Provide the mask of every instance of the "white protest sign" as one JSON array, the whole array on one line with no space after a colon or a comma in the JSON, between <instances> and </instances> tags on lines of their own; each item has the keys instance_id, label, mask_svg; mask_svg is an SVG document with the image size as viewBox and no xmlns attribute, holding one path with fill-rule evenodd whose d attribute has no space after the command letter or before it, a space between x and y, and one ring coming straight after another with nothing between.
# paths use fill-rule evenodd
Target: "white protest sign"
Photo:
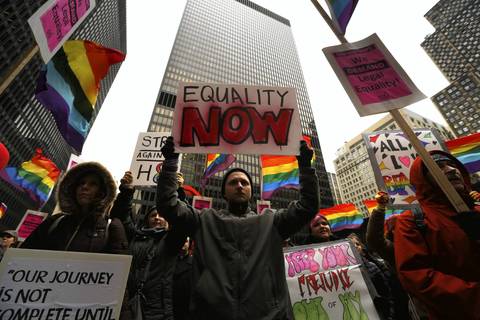
<instances>
[{"instance_id":1,"label":"white protest sign","mask_svg":"<svg viewBox=\"0 0 480 320\"><path fill-rule=\"evenodd\" d=\"M374 34L360 41L328 47L322 50L360 116L365 116L402 108L425 98L424 94L420 91L385 46L377 35Z\"/></svg>"},{"instance_id":2,"label":"white protest sign","mask_svg":"<svg viewBox=\"0 0 480 320\"><path fill-rule=\"evenodd\" d=\"M48 215L48 213L37 211L32 210L28 209L22 218L16 229L18 236L18 240L23 242L45 219Z\"/></svg>"},{"instance_id":3,"label":"white protest sign","mask_svg":"<svg viewBox=\"0 0 480 320\"><path fill-rule=\"evenodd\" d=\"M96 4L95 0L48 0L27 20L29 24L39 48L42 57L45 63L49 61L91 12Z\"/></svg>"},{"instance_id":4,"label":"white protest sign","mask_svg":"<svg viewBox=\"0 0 480 320\"><path fill-rule=\"evenodd\" d=\"M160 150L164 146L166 139L172 134L168 132L145 132L139 134L136 147L132 159L130 170L133 176L133 185L138 186L152 186L156 185L159 173L164 160L164 158ZM179 168L180 166L180 158L179 160Z\"/></svg>"},{"instance_id":5,"label":"white protest sign","mask_svg":"<svg viewBox=\"0 0 480 320\"><path fill-rule=\"evenodd\" d=\"M296 91L292 88L193 83L180 83L177 95L173 125L173 135L176 149L185 153L265 154L294 155L299 153L299 145L302 138L302 131L296 97Z\"/></svg>"},{"instance_id":6,"label":"white protest sign","mask_svg":"<svg viewBox=\"0 0 480 320\"><path fill-rule=\"evenodd\" d=\"M67 171L73 167L83 162L84 162L80 157L72 153L69 160L67 167Z\"/></svg>"},{"instance_id":7,"label":"white protest sign","mask_svg":"<svg viewBox=\"0 0 480 320\"><path fill-rule=\"evenodd\" d=\"M3 259L0 264L0 281L2 285L0 292L0 320L27 319L46 320L51 319L76 320L85 319L111 320L119 318L132 256L37 250L11 248L7 250Z\"/></svg>"},{"instance_id":8,"label":"white protest sign","mask_svg":"<svg viewBox=\"0 0 480 320\"><path fill-rule=\"evenodd\" d=\"M366 283L361 271L361 261L350 241L346 240L335 241L288 248L284 248L286 278L295 319L367 319L371 320L380 319L375 308Z\"/></svg>"},{"instance_id":9,"label":"white protest sign","mask_svg":"<svg viewBox=\"0 0 480 320\"><path fill-rule=\"evenodd\" d=\"M210 197L196 196L195 196L194 195L192 204L193 203L192 207L199 210L205 209L212 208L213 200L214 199Z\"/></svg>"},{"instance_id":10,"label":"white protest sign","mask_svg":"<svg viewBox=\"0 0 480 320\"><path fill-rule=\"evenodd\" d=\"M415 189L410 183L410 169L417 155L416 151L402 131L395 130L389 131L381 131L365 134L363 135L378 187L387 192L392 200L391 205L395 206L404 205L413 205L418 204L415 194ZM415 134L427 151L444 149L439 139L431 129L414 129Z\"/></svg>"}]
</instances>

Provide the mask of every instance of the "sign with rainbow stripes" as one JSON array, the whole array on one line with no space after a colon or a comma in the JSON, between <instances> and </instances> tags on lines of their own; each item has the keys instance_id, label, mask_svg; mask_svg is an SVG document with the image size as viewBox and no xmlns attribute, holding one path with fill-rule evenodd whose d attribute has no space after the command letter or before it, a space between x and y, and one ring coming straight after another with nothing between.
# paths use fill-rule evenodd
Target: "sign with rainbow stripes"
<instances>
[{"instance_id":1,"label":"sign with rainbow stripes","mask_svg":"<svg viewBox=\"0 0 480 320\"><path fill-rule=\"evenodd\" d=\"M415 195L415 189L409 182L410 168L417 155L415 150L402 131L396 130L390 131L381 131L369 133L363 135L371 163L379 190L386 191L392 199L392 206L418 204ZM436 150L444 150L440 138L436 135L436 131L428 129L415 129L414 131L420 141L427 151Z\"/></svg>"},{"instance_id":2,"label":"sign with rainbow stripes","mask_svg":"<svg viewBox=\"0 0 480 320\"><path fill-rule=\"evenodd\" d=\"M480 133L476 133L467 136L452 140L446 141L445 143L451 154L457 158L466 168L470 173L480 172Z\"/></svg>"}]
</instances>

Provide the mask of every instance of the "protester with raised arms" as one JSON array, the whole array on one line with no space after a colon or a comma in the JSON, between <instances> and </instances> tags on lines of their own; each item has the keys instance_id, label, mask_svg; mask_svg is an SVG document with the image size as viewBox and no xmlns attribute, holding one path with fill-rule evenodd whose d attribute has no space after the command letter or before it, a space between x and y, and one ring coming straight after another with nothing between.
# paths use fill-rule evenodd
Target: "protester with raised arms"
<instances>
[{"instance_id":1,"label":"protester with raised arms","mask_svg":"<svg viewBox=\"0 0 480 320\"><path fill-rule=\"evenodd\" d=\"M298 159L300 178L300 201L294 201L285 209L276 210L266 209L261 216L256 214L250 209L249 203L252 196L252 182L250 176L245 170L238 168L232 169L225 174L222 184L222 193L228 204L228 210L203 209L201 213L178 199L176 175L179 154L175 153L173 140L170 136L161 150L165 160L159 177L157 191L157 207L173 227L186 227L195 242L195 249L193 267L193 290L190 308L192 319L293 319L286 283L282 249L283 241L308 223L319 210L318 180L311 164L313 150L309 149L305 142L301 143Z\"/></svg>"}]
</instances>

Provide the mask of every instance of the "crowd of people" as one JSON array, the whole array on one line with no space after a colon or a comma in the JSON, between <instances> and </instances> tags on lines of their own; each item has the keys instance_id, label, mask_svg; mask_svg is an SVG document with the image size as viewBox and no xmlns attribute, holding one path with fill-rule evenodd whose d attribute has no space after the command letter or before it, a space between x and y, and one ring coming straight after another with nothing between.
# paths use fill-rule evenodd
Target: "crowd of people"
<instances>
[{"instance_id":1,"label":"crowd of people","mask_svg":"<svg viewBox=\"0 0 480 320\"><path fill-rule=\"evenodd\" d=\"M93 162L81 163L68 171L58 186L57 197L61 212L48 218L21 244L22 248L132 255L132 263L122 306L121 319L294 319L285 276L283 247L337 241L327 218L318 213L320 204L317 175L311 165L313 151L302 141L297 158L300 178L299 199L279 210L265 209L261 215L251 210L252 180L248 172L240 168L232 168L224 174L221 192L228 205L226 209L218 210L211 208L200 211L190 205L183 190L183 177L178 172L178 158L173 141L170 137L161 150L165 159L158 180L155 206L135 212L132 201L135 189L131 172L126 172L120 182L118 195L113 177L103 165ZM466 212L456 212L419 157L415 160L411 170L411 177L421 209L408 212L386 222L385 214L389 201L388 193L380 192L376 195L377 206L370 215L365 233L353 233L347 237L358 251L364 269L375 289L372 298L380 319L480 319L480 212L478 208L479 194L472 191L468 173L460 162L448 153L434 150L432 157L471 210ZM1 233L0 257L16 240L16 232L8 230Z\"/></svg>"}]
</instances>

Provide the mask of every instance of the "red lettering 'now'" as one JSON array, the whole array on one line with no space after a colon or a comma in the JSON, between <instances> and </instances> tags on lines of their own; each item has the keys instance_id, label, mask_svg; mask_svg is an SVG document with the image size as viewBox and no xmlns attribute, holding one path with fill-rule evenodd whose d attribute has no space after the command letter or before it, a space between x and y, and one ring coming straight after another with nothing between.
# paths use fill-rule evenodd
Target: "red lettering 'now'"
<instances>
[{"instance_id":1,"label":"red lettering 'now'","mask_svg":"<svg viewBox=\"0 0 480 320\"><path fill-rule=\"evenodd\" d=\"M255 108L249 108L248 111L254 128L252 137L255 144L261 144L268 143L268 132L270 131L275 141L276 145L287 145L290 125L294 109L281 109L276 117L272 111L267 111L261 116Z\"/></svg>"},{"instance_id":2,"label":"red lettering 'now'","mask_svg":"<svg viewBox=\"0 0 480 320\"><path fill-rule=\"evenodd\" d=\"M181 131L181 135L180 146L195 146L195 140L194 136L196 135L201 146L214 146L219 145L219 127L221 116L221 107L211 107L209 111L208 127L201 116L198 108L194 107L185 107L183 110L183 117Z\"/></svg>"}]
</instances>

